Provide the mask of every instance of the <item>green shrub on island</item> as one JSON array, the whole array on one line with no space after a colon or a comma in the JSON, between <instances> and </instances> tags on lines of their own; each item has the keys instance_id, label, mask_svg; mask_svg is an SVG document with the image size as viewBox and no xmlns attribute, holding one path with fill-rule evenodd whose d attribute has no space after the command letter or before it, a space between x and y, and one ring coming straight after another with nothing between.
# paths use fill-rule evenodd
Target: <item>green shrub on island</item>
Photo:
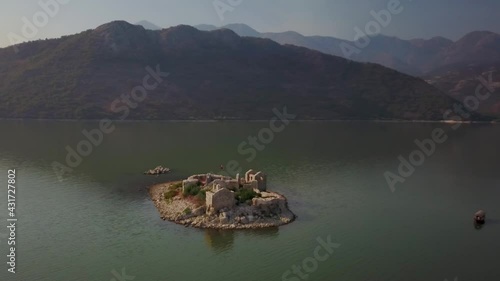
<instances>
[{"instance_id":1,"label":"green shrub on island","mask_svg":"<svg viewBox=\"0 0 500 281\"><path fill-rule=\"evenodd\" d=\"M169 200L176 196L177 196L178 192L177 190L170 190L166 192L165 192L164 196L166 200Z\"/></svg>"},{"instance_id":2,"label":"green shrub on island","mask_svg":"<svg viewBox=\"0 0 500 281\"><path fill-rule=\"evenodd\" d=\"M241 189L235 193L235 197L238 201L241 204L253 199L254 198L259 196L260 195L253 190L251 189Z\"/></svg>"},{"instance_id":3,"label":"green shrub on island","mask_svg":"<svg viewBox=\"0 0 500 281\"><path fill-rule=\"evenodd\" d=\"M184 209L183 212L184 214L188 215L192 213L192 210L188 207Z\"/></svg>"},{"instance_id":4,"label":"green shrub on island","mask_svg":"<svg viewBox=\"0 0 500 281\"><path fill-rule=\"evenodd\" d=\"M178 183L171 184L168 189L171 190L176 190L182 188L182 182L176 182Z\"/></svg>"},{"instance_id":5,"label":"green shrub on island","mask_svg":"<svg viewBox=\"0 0 500 281\"><path fill-rule=\"evenodd\" d=\"M204 190L200 190L196 196L200 201L205 201L206 199L206 191Z\"/></svg>"},{"instance_id":6,"label":"green shrub on island","mask_svg":"<svg viewBox=\"0 0 500 281\"><path fill-rule=\"evenodd\" d=\"M195 196L199 194L201 190L200 186L196 185L189 185L185 187L183 193L184 197L191 196Z\"/></svg>"}]
</instances>

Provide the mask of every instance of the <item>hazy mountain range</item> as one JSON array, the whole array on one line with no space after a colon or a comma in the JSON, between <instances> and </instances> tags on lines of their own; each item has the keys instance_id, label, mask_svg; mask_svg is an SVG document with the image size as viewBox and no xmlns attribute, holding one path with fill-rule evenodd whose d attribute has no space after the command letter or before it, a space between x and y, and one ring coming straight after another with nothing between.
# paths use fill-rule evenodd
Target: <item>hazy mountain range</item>
<instances>
[{"instance_id":1,"label":"hazy mountain range","mask_svg":"<svg viewBox=\"0 0 500 281\"><path fill-rule=\"evenodd\" d=\"M405 73L413 75L422 75L443 67L450 65L473 63L478 64L485 63L500 62L500 35L492 32L484 31L471 32L455 42L443 37L437 37L429 39L419 39L407 40L381 35L369 38L370 42L363 48L358 48L355 42L324 36L305 36L293 31L276 33L261 33L244 24L231 24L221 27L232 30L241 36L247 36L267 38L282 44L290 44L309 48L333 55L345 57L341 47L342 42L360 50L359 54L355 53L347 58L358 61L378 63ZM201 30L214 30L219 28L212 25L199 25L195 27Z\"/></svg>"},{"instance_id":2,"label":"hazy mountain range","mask_svg":"<svg viewBox=\"0 0 500 281\"><path fill-rule=\"evenodd\" d=\"M241 37L229 29L206 31L183 25L160 30L151 30L122 21L115 21L81 33L56 39L42 40L20 44L16 54L12 48L0 48L0 118L49 118L90 119L126 117L130 119L267 119L274 115L273 109L283 110L284 107L298 119L365 119L442 120L444 111L453 108L455 100L424 81L377 64L356 62L305 48L291 45L281 45L267 38ZM130 91L148 81L151 85L155 80L159 82L141 101L130 102ZM170 72L168 77L152 80L155 72ZM473 115L473 119L481 119L481 115ZM246 27L240 26L243 33ZM146 66L152 67L148 72Z\"/></svg>"},{"instance_id":3,"label":"hazy mountain range","mask_svg":"<svg viewBox=\"0 0 500 281\"><path fill-rule=\"evenodd\" d=\"M480 104L480 112L490 115L500 116L500 35L489 31L476 31L467 34L455 42L443 37L436 37L429 39L419 39L407 40L381 35L370 38L369 44L357 53L352 54L349 58L356 61L377 63L404 73L424 78L428 82L462 102L467 96L475 95L475 89L480 82L476 79L480 75L484 77L491 75L494 83L490 86L496 91L485 101ZM224 28L232 30L241 36L248 36L270 39L281 44L290 44L316 50L328 54L345 57L340 45L358 47L354 42L326 36L305 36L293 31L276 33L264 32L259 32L245 24L229 24L222 27L218 27L211 25L200 25L194 26L201 30L213 30ZM161 29L156 25L149 23L146 28Z\"/></svg>"},{"instance_id":4,"label":"hazy mountain range","mask_svg":"<svg viewBox=\"0 0 500 281\"><path fill-rule=\"evenodd\" d=\"M475 94L475 90L479 83L477 76L487 77L491 71L493 81L492 88L496 90L488 99L480 104L480 112L490 115L500 116L500 35L489 31L476 31L467 34L455 42L443 37L436 37L429 39L419 39L407 40L381 35L371 37L368 45L358 54L354 54L348 58L358 61L377 63L410 75L423 77L430 83L458 100L462 101L468 96ZM262 33L244 24L231 24L220 27L230 29L242 36L248 36L264 38L268 38L282 44L290 44L305 47L328 54L345 57L340 45L356 47L355 42L324 36L305 36L293 31L277 33ZM198 25L197 28L201 30L214 30L220 28L212 25Z\"/></svg>"}]
</instances>

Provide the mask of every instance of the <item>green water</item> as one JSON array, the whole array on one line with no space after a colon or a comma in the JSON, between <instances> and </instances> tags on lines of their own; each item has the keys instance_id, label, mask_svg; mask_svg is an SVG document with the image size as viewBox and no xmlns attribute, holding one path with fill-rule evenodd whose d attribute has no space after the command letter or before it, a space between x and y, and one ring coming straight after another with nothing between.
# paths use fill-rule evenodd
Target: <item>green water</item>
<instances>
[{"instance_id":1,"label":"green water","mask_svg":"<svg viewBox=\"0 0 500 281\"><path fill-rule=\"evenodd\" d=\"M59 181L50 165L54 161L64 162L66 144L74 147L83 137L80 130L96 128L96 122L0 121L0 183L2 187L0 209L1 225L7 225L7 168L17 170L17 274L8 274L6 263L7 247L5 238L1 237L2 268L0 280L45 281L74 280L219 281L282 280L283 273L313 256L320 237L340 244L326 260L317 263L307 280L385 281L418 280L500 280L500 161L498 150L500 126L486 125L468 125L449 133L449 138L393 193L389 188L383 175L386 170L395 171L399 163L397 155L407 155L415 149L414 139L429 137L433 129L442 124L419 124L336 122L300 122L291 124L249 162L236 149L241 142L269 125L265 122L173 123L165 122L123 122L72 172ZM162 221L147 194L146 187L155 183L183 178L195 173L214 171L230 160L234 160L245 169L253 168L265 171L269 176L268 188L287 195L290 209L299 216L292 224L280 228L257 231L210 231L188 228ZM145 177L140 172L160 164L172 168L173 173L160 177ZM478 231L472 224L472 214L481 207L487 211L487 224ZM126 271L127 279L116 278L112 272ZM289 275L289 280L302 280L297 276ZM8 232L2 226L0 234Z\"/></svg>"}]
</instances>

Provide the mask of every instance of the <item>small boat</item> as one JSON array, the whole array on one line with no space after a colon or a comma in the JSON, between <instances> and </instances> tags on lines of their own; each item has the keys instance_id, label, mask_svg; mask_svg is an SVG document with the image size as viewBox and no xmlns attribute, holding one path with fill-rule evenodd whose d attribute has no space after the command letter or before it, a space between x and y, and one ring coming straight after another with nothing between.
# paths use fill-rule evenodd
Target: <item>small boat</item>
<instances>
[{"instance_id":1,"label":"small boat","mask_svg":"<svg viewBox=\"0 0 500 281\"><path fill-rule=\"evenodd\" d=\"M476 224L484 224L485 222L485 218L486 214L484 210L481 210L477 211L474 215L474 220Z\"/></svg>"}]
</instances>

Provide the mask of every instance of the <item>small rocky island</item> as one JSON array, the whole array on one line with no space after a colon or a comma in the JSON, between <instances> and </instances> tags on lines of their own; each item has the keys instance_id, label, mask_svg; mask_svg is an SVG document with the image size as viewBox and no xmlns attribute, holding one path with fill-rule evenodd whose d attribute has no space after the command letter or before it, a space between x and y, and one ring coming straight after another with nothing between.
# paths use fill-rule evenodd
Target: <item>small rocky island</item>
<instances>
[{"instance_id":1,"label":"small rocky island","mask_svg":"<svg viewBox=\"0 0 500 281\"><path fill-rule=\"evenodd\" d=\"M155 175L166 174L166 173L170 172L170 169L162 166L160 165L155 168L144 172L145 175Z\"/></svg>"},{"instance_id":2,"label":"small rocky island","mask_svg":"<svg viewBox=\"0 0 500 281\"><path fill-rule=\"evenodd\" d=\"M200 228L223 229L248 229L274 227L290 223L295 219L295 215L288 209L286 198L282 195L274 192L267 191L267 177L264 173L250 170L245 173L244 179L238 173L235 178L211 174L201 174L191 176L185 180L160 184L150 187L149 192L153 202L159 211L162 219L172 221L179 224Z\"/></svg>"}]
</instances>

